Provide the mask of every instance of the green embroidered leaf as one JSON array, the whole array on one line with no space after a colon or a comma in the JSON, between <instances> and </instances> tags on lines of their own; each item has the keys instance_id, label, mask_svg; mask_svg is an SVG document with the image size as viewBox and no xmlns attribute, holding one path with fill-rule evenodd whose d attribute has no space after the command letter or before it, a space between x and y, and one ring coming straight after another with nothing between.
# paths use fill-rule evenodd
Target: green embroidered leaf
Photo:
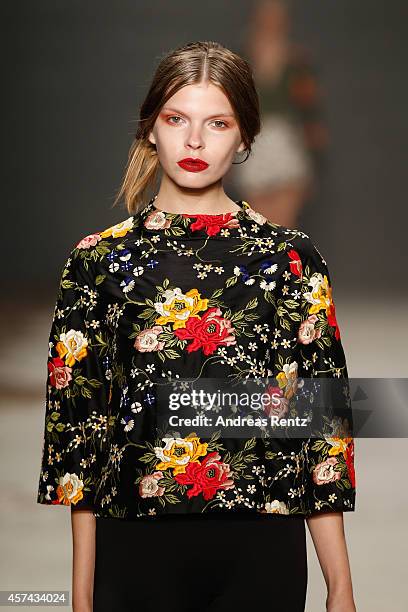
<instances>
[{"instance_id":1,"label":"green embroidered leaf","mask_svg":"<svg viewBox=\"0 0 408 612\"><path fill-rule=\"evenodd\" d=\"M174 495L165 493L163 496L167 502L168 502L172 504L179 503L181 500L179 498Z\"/></svg>"},{"instance_id":2,"label":"green embroidered leaf","mask_svg":"<svg viewBox=\"0 0 408 612\"><path fill-rule=\"evenodd\" d=\"M103 382L97 379L89 379L88 382L93 388L97 388L103 385Z\"/></svg>"},{"instance_id":3,"label":"green embroidered leaf","mask_svg":"<svg viewBox=\"0 0 408 612\"><path fill-rule=\"evenodd\" d=\"M294 309L299 307L299 302L298 302L294 300L287 300L284 302L286 307L289 308Z\"/></svg>"},{"instance_id":4,"label":"green embroidered leaf","mask_svg":"<svg viewBox=\"0 0 408 612\"><path fill-rule=\"evenodd\" d=\"M92 394L89 389L88 389L84 386L82 386L81 389L81 395L86 398L89 399L92 397Z\"/></svg>"},{"instance_id":5,"label":"green embroidered leaf","mask_svg":"<svg viewBox=\"0 0 408 612\"><path fill-rule=\"evenodd\" d=\"M223 290L224 289L220 288L216 290L212 293L211 300L214 300L223 294Z\"/></svg>"},{"instance_id":6,"label":"green embroidered leaf","mask_svg":"<svg viewBox=\"0 0 408 612\"><path fill-rule=\"evenodd\" d=\"M267 451L265 454L266 459L274 459L277 455L278 454L271 451Z\"/></svg>"},{"instance_id":7,"label":"green embroidered leaf","mask_svg":"<svg viewBox=\"0 0 408 612\"><path fill-rule=\"evenodd\" d=\"M253 309L254 307L255 309L258 304L258 299L255 297L247 303L246 310Z\"/></svg>"},{"instance_id":8,"label":"green embroidered leaf","mask_svg":"<svg viewBox=\"0 0 408 612\"><path fill-rule=\"evenodd\" d=\"M157 315L157 313L154 308L147 308L144 310L139 314L138 313L138 318L144 319L148 319L153 316L156 315Z\"/></svg>"},{"instance_id":9,"label":"green embroidered leaf","mask_svg":"<svg viewBox=\"0 0 408 612\"><path fill-rule=\"evenodd\" d=\"M256 438L247 439L244 445L244 450L249 450L255 447L256 445Z\"/></svg>"},{"instance_id":10,"label":"green embroidered leaf","mask_svg":"<svg viewBox=\"0 0 408 612\"><path fill-rule=\"evenodd\" d=\"M299 313L293 312L295 313L288 313L288 317L289 316L291 320L296 321L301 321L301 315Z\"/></svg>"},{"instance_id":11,"label":"green embroidered leaf","mask_svg":"<svg viewBox=\"0 0 408 612\"><path fill-rule=\"evenodd\" d=\"M75 287L75 283L69 280L62 280L61 283L61 288L65 290L67 289L71 289L71 288Z\"/></svg>"},{"instance_id":12,"label":"green embroidered leaf","mask_svg":"<svg viewBox=\"0 0 408 612\"><path fill-rule=\"evenodd\" d=\"M153 453L145 453L145 454L140 457L139 456L139 461L141 461L145 463L149 463L157 459L156 455Z\"/></svg>"},{"instance_id":13,"label":"green embroidered leaf","mask_svg":"<svg viewBox=\"0 0 408 612\"><path fill-rule=\"evenodd\" d=\"M179 353L173 350L169 349L164 349L163 354L170 359L176 359L181 356L180 355Z\"/></svg>"},{"instance_id":14,"label":"green embroidered leaf","mask_svg":"<svg viewBox=\"0 0 408 612\"><path fill-rule=\"evenodd\" d=\"M232 286L236 284L238 279L238 277L234 275L235 276L229 277L230 278L226 279L225 284L227 288Z\"/></svg>"},{"instance_id":15,"label":"green embroidered leaf","mask_svg":"<svg viewBox=\"0 0 408 612\"><path fill-rule=\"evenodd\" d=\"M314 451L318 452L324 450L322 449L327 449L327 442L323 440L316 440L313 444L312 443L311 450Z\"/></svg>"}]
</instances>

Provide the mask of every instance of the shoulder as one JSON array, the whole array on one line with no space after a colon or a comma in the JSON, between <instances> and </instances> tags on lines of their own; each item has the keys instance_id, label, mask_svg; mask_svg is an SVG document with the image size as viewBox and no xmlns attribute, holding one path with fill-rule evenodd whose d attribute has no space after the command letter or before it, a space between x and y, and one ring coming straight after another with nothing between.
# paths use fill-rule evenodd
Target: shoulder
<instances>
[{"instance_id":1,"label":"shoulder","mask_svg":"<svg viewBox=\"0 0 408 612\"><path fill-rule=\"evenodd\" d=\"M83 235L72 245L67 254L63 266L62 275L63 279L71 277L83 282L92 283L95 278L100 272L100 264L106 255L108 254L115 248L116 244L122 243L133 230L137 222L133 216L129 216L115 224Z\"/></svg>"},{"instance_id":2,"label":"shoulder","mask_svg":"<svg viewBox=\"0 0 408 612\"><path fill-rule=\"evenodd\" d=\"M76 260L99 262L118 245L124 243L133 232L134 228L139 224L137 218L133 216L128 216L117 223L107 227L82 236L73 246L70 253L70 257Z\"/></svg>"},{"instance_id":3,"label":"shoulder","mask_svg":"<svg viewBox=\"0 0 408 612\"><path fill-rule=\"evenodd\" d=\"M108 244L116 239L125 237L128 233L132 231L135 226L135 216L129 216L115 224L108 227L88 234L84 236L76 243L74 248L80 250L89 250L102 245L100 243Z\"/></svg>"},{"instance_id":4,"label":"shoulder","mask_svg":"<svg viewBox=\"0 0 408 612\"><path fill-rule=\"evenodd\" d=\"M289 256L292 262L296 262L297 266L307 273L311 270L320 272L324 274L328 275L328 271L327 262L316 241L309 234L298 228L289 228L281 225L277 225L267 222L267 225L274 231L276 243L278 243L278 250L284 250Z\"/></svg>"},{"instance_id":5,"label":"shoulder","mask_svg":"<svg viewBox=\"0 0 408 612\"><path fill-rule=\"evenodd\" d=\"M283 225L274 223L259 213L255 214L261 218L264 231L264 236L266 235L273 238L275 245L279 245L277 250L294 250L300 255L302 260L306 260L313 252L316 247L309 234L306 233L299 228L290 228Z\"/></svg>"},{"instance_id":6,"label":"shoulder","mask_svg":"<svg viewBox=\"0 0 408 612\"><path fill-rule=\"evenodd\" d=\"M318 245L310 235L300 232L294 239L292 242L293 246L293 253L301 264L302 274L308 282L311 276L318 275L323 278L326 277L330 280L331 273L330 275L328 264Z\"/></svg>"},{"instance_id":7,"label":"shoulder","mask_svg":"<svg viewBox=\"0 0 408 612\"><path fill-rule=\"evenodd\" d=\"M262 227L262 231L260 235L263 239L272 239L277 251L284 251L305 265L309 262L313 262L321 266L326 266L326 262L316 243L309 234L298 228L290 228L283 225L274 223L259 212L247 203L247 216L251 218L257 224Z\"/></svg>"}]
</instances>

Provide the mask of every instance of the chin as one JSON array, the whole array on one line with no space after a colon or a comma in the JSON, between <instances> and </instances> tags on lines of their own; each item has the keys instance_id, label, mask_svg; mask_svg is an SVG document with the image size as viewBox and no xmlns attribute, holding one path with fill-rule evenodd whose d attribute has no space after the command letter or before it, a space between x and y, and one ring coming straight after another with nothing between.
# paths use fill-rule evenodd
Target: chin
<instances>
[{"instance_id":1,"label":"chin","mask_svg":"<svg viewBox=\"0 0 408 612\"><path fill-rule=\"evenodd\" d=\"M202 188L206 187L214 181L210 181L208 177L198 176L201 173L188 173L183 170L183 176L172 177L172 179L175 183L181 187L187 187ZM185 174L192 175L190 176L184 176Z\"/></svg>"}]
</instances>

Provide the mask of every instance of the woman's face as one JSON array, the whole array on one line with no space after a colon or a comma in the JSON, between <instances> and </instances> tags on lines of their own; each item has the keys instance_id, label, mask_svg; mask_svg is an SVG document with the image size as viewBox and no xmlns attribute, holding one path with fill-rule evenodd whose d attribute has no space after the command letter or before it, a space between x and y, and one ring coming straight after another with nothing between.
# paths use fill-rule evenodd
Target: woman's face
<instances>
[{"instance_id":1,"label":"woman's face","mask_svg":"<svg viewBox=\"0 0 408 612\"><path fill-rule=\"evenodd\" d=\"M241 138L239 127L229 100L220 88L211 83L187 85L173 95L163 106L156 120L152 131L149 135L149 141L156 145L159 161L165 173L180 187L202 188L220 180L229 171L235 152L244 150L245 146ZM204 164L189 165L186 161L183 168L179 163L187 158L202 160Z\"/></svg>"}]
</instances>

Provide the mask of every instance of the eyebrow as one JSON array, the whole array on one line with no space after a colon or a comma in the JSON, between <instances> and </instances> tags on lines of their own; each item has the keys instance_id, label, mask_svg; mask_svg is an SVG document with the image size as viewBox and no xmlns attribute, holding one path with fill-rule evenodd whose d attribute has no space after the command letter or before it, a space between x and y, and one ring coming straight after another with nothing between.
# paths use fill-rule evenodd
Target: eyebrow
<instances>
[{"instance_id":1,"label":"eyebrow","mask_svg":"<svg viewBox=\"0 0 408 612\"><path fill-rule=\"evenodd\" d=\"M219 113L206 117L209 119L220 116L229 117L234 117L234 113L224 112L219 112ZM168 111L177 113L182 115L186 115L187 117L187 114L179 110L167 107L163 107L161 111Z\"/></svg>"}]
</instances>

